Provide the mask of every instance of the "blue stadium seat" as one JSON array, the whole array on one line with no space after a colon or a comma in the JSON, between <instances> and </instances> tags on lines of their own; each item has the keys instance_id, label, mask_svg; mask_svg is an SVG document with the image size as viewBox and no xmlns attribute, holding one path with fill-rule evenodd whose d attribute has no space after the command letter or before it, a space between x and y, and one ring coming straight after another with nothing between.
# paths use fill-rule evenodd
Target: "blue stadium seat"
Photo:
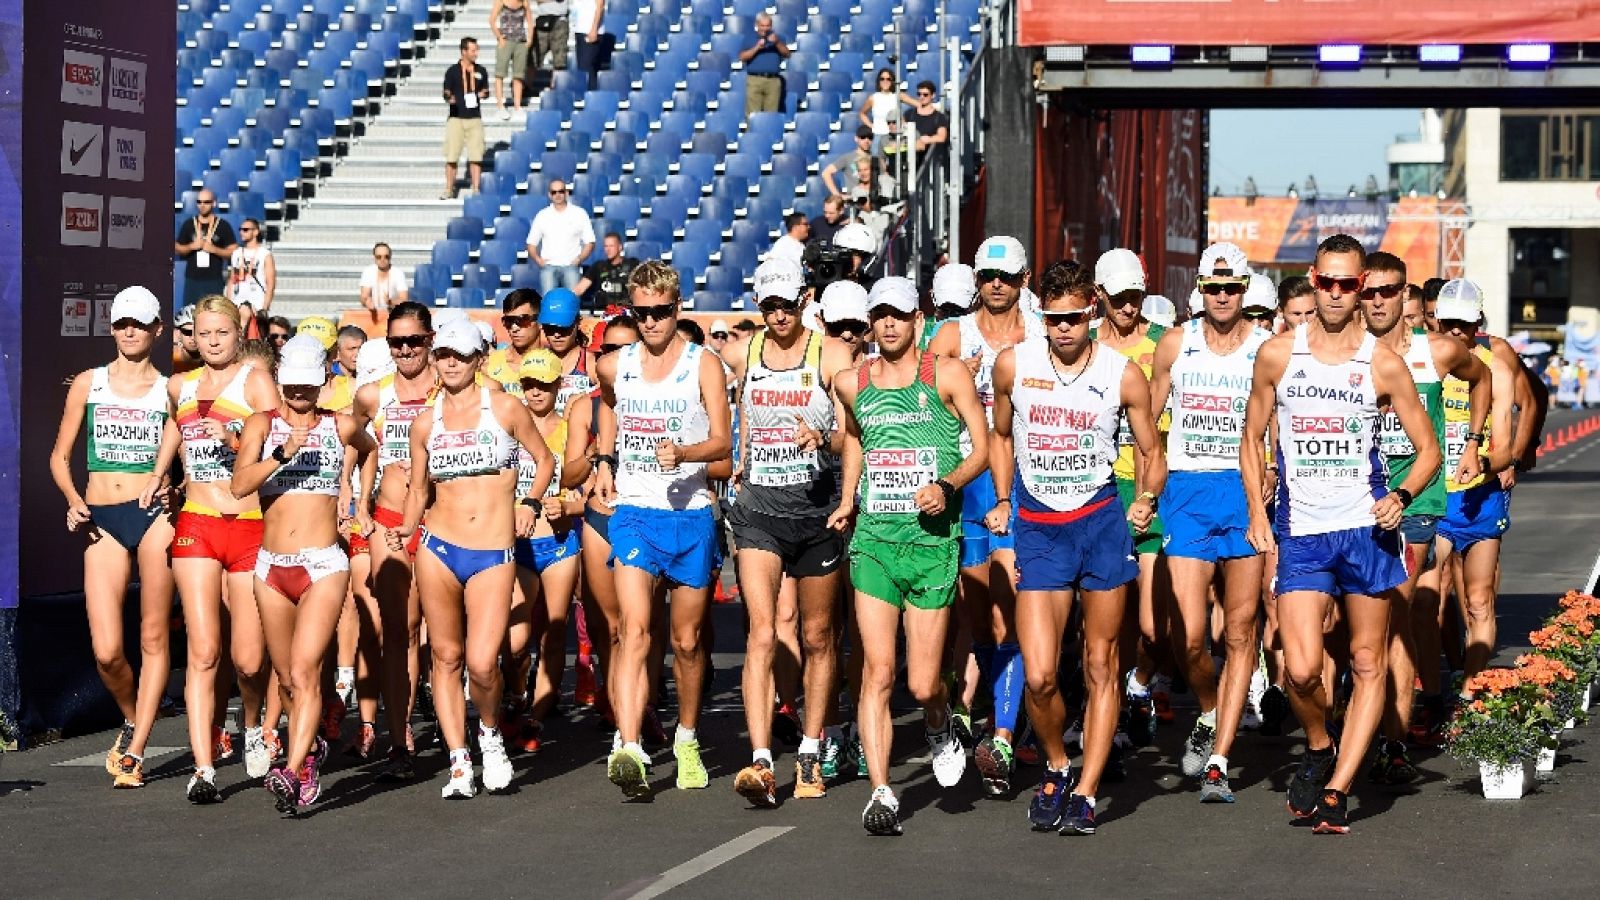
<instances>
[{"instance_id":1,"label":"blue stadium seat","mask_svg":"<svg viewBox=\"0 0 1600 900\"><path fill-rule=\"evenodd\" d=\"M720 263L721 267L742 272L747 276L752 274L759 263L759 255L767 249L751 243L731 243L723 245Z\"/></svg>"},{"instance_id":2,"label":"blue stadium seat","mask_svg":"<svg viewBox=\"0 0 1600 900\"><path fill-rule=\"evenodd\" d=\"M726 158L728 141L726 135L721 132L713 132L709 131L695 134L691 141L691 153L712 156L717 163Z\"/></svg>"},{"instance_id":3,"label":"blue stadium seat","mask_svg":"<svg viewBox=\"0 0 1600 900\"><path fill-rule=\"evenodd\" d=\"M664 251L662 245L656 242L648 241L629 241L624 244L624 254L639 260L658 259Z\"/></svg>"},{"instance_id":4,"label":"blue stadium seat","mask_svg":"<svg viewBox=\"0 0 1600 900\"><path fill-rule=\"evenodd\" d=\"M447 240L435 241L432 250L431 261L437 265L443 266L453 271L465 265L469 259L469 243L465 240Z\"/></svg>"},{"instance_id":5,"label":"blue stadium seat","mask_svg":"<svg viewBox=\"0 0 1600 900\"><path fill-rule=\"evenodd\" d=\"M539 266L532 263L517 263L511 269L511 287L516 288L528 288L537 289L539 285Z\"/></svg>"},{"instance_id":6,"label":"blue stadium seat","mask_svg":"<svg viewBox=\"0 0 1600 900\"><path fill-rule=\"evenodd\" d=\"M446 292L446 305L451 308L470 309L483 308L486 304L487 296L485 291L477 288L453 287Z\"/></svg>"},{"instance_id":7,"label":"blue stadium seat","mask_svg":"<svg viewBox=\"0 0 1600 900\"><path fill-rule=\"evenodd\" d=\"M706 286L709 291L730 294L739 294L744 291L745 279L744 274L734 269L717 265L707 267L703 274L706 280Z\"/></svg>"},{"instance_id":8,"label":"blue stadium seat","mask_svg":"<svg viewBox=\"0 0 1600 900\"><path fill-rule=\"evenodd\" d=\"M481 174L479 188L480 193L487 197L502 198L516 194L516 176L504 173L486 172Z\"/></svg>"},{"instance_id":9,"label":"blue stadium seat","mask_svg":"<svg viewBox=\"0 0 1600 900\"><path fill-rule=\"evenodd\" d=\"M228 196L228 217L236 222L241 222L246 218L253 218L260 222L265 223L267 215L267 207L266 202L261 194L248 191L234 193Z\"/></svg>"},{"instance_id":10,"label":"blue stadium seat","mask_svg":"<svg viewBox=\"0 0 1600 900\"><path fill-rule=\"evenodd\" d=\"M275 205L282 203L286 196L286 185L296 179L285 179L280 173L264 170L258 170L250 173L247 177L248 191L261 197L266 204Z\"/></svg>"},{"instance_id":11,"label":"blue stadium seat","mask_svg":"<svg viewBox=\"0 0 1600 900\"><path fill-rule=\"evenodd\" d=\"M530 188L529 192L512 197L510 203L510 214L519 218L531 221L536 214L548 204L548 199L543 190L535 192Z\"/></svg>"},{"instance_id":12,"label":"blue stadium seat","mask_svg":"<svg viewBox=\"0 0 1600 900\"><path fill-rule=\"evenodd\" d=\"M446 236L449 241L461 241L475 247L483 241L484 221L478 217L454 217L447 223Z\"/></svg>"},{"instance_id":13,"label":"blue stadium seat","mask_svg":"<svg viewBox=\"0 0 1600 900\"><path fill-rule=\"evenodd\" d=\"M636 241L646 241L663 245L670 244L673 239L673 224L666 221L653 218L639 221L637 226L635 238Z\"/></svg>"},{"instance_id":14,"label":"blue stadium seat","mask_svg":"<svg viewBox=\"0 0 1600 900\"><path fill-rule=\"evenodd\" d=\"M733 220L734 210L743 202L738 198L727 197L714 195L698 199L699 219L714 222L719 230Z\"/></svg>"},{"instance_id":15,"label":"blue stadium seat","mask_svg":"<svg viewBox=\"0 0 1600 900\"><path fill-rule=\"evenodd\" d=\"M434 294L440 294L449 289L451 282L451 267L430 263L425 263L416 266L413 272L413 291L424 289Z\"/></svg>"},{"instance_id":16,"label":"blue stadium seat","mask_svg":"<svg viewBox=\"0 0 1600 900\"><path fill-rule=\"evenodd\" d=\"M552 151L546 151L540 158L540 172L549 178L571 179L576 172L577 158L576 154L568 152Z\"/></svg>"},{"instance_id":17,"label":"blue stadium seat","mask_svg":"<svg viewBox=\"0 0 1600 900\"><path fill-rule=\"evenodd\" d=\"M500 287L500 270L498 266L478 264L468 264L462 268L462 288L476 288L486 292L492 292Z\"/></svg>"},{"instance_id":18,"label":"blue stadium seat","mask_svg":"<svg viewBox=\"0 0 1600 900\"><path fill-rule=\"evenodd\" d=\"M625 227L632 228L641 216L641 202L637 196L623 196L607 196L602 202L605 218L621 221Z\"/></svg>"},{"instance_id":19,"label":"blue stadium seat","mask_svg":"<svg viewBox=\"0 0 1600 900\"><path fill-rule=\"evenodd\" d=\"M719 247L722 241L722 225L703 216L689 221L683 225L683 241L687 243L704 245L709 248Z\"/></svg>"},{"instance_id":20,"label":"blue stadium seat","mask_svg":"<svg viewBox=\"0 0 1600 900\"><path fill-rule=\"evenodd\" d=\"M674 195L668 195L655 198L651 204L651 218L664 220L675 224L683 222L687 217L687 212L690 204L690 200Z\"/></svg>"},{"instance_id":21,"label":"blue stadium seat","mask_svg":"<svg viewBox=\"0 0 1600 900\"><path fill-rule=\"evenodd\" d=\"M680 157L678 161L679 169L677 174L692 176L699 180L702 184L710 184L716 175L715 170L719 157L691 152Z\"/></svg>"},{"instance_id":22,"label":"blue stadium seat","mask_svg":"<svg viewBox=\"0 0 1600 900\"><path fill-rule=\"evenodd\" d=\"M476 218L482 221L490 221L499 216L503 200L503 196L483 191L464 198L462 211L463 215ZM486 172L481 178L480 183L492 177Z\"/></svg>"},{"instance_id":23,"label":"blue stadium seat","mask_svg":"<svg viewBox=\"0 0 1600 900\"><path fill-rule=\"evenodd\" d=\"M510 241L519 248L524 242L529 229L529 221L516 216L507 215L495 218L492 225L494 236L493 241L498 242ZM509 264L501 267L509 270ZM484 246L491 242L486 241Z\"/></svg>"}]
</instances>

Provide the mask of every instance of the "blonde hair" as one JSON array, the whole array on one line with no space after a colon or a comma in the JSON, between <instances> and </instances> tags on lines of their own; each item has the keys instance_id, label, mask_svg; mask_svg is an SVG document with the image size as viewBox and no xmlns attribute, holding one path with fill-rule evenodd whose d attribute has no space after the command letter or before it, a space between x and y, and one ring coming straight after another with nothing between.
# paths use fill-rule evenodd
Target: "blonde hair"
<instances>
[{"instance_id":1,"label":"blonde hair","mask_svg":"<svg viewBox=\"0 0 1600 900\"><path fill-rule=\"evenodd\" d=\"M203 313L213 313L222 315L229 319L236 328L242 330L242 320L239 308L235 303L221 295L213 294L202 297L194 306L194 318Z\"/></svg>"},{"instance_id":2,"label":"blonde hair","mask_svg":"<svg viewBox=\"0 0 1600 900\"><path fill-rule=\"evenodd\" d=\"M628 282L630 294L635 288L671 296L674 301L681 299L680 282L679 273L669 264L659 259L652 259L644 262L637 266L630 275Z\"/></svg>"}]
</instances>

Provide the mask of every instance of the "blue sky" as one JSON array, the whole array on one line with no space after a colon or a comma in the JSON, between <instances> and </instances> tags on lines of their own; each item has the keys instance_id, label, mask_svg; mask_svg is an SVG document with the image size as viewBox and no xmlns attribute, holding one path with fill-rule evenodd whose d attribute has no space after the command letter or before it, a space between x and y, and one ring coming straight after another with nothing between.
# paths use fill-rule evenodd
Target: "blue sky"
<instances>
[{"instance_id":1,"label":"blue sky","mask_svg":"<svg viewBox=\"0 0 1600 900\"><path fill-rule=\"evenodd\" d=\"M1375 175L1381 188L1387 185L1386 147L1399 135L1415 135L1420 113L1419 109L1294 109L1290 110L1216 110L1211 113L1210 187L1220 187L1224 194L1238 193L1247 176L1253 176L1261 195L1284 196L1290 183L1301 185L1308 175L1315 175L1320 192L1342 194L1353 183L1360 190L1369 174Z\"/></svg>"}]
</instances>

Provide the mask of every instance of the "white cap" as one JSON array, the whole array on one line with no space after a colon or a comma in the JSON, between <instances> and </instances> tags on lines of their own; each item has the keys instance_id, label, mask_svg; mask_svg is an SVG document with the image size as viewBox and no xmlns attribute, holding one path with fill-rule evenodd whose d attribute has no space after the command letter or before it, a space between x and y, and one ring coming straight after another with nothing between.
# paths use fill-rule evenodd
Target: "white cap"
<instances>
[{"instance_id":1,"label":"white cap","mask_svg":"<svg viewBox=\"0 0 1600 900\"><path fill-rule=\"evenodd\" d=\"M1137 254L1127 248L1114 248L1101 255L1095 264L1094 273L1094 281L1105 290L1107 294L1113 296L1131 290L1145 291L1147 287L1147 276L1143 262Z\"/></svg>"},{"instance_id":2,"label":"white cap","mask_svg":"<svg viewBox=\"0 0 1600 900\"><path fill-rule=\"evenodd\" d=\"M868 291L857 282L846 280L838 280L828 285L822 294L821 309L823 321L829 323L852 320L863 322L868 321L869 297Z\"/></svg>"},{"instance_id":3,"label":"white cap","mask_svg":"<svg viewBox=\"0 0 1600 900\"><path fill-rule=\"evenodd\" d=\"M480 337L485 347L493 347L496 343L495 334L493 326L486 322L479 320L474 320L474 323L479 332Z\"/></svg>"},{"instance_id":4,"label":"white cap","mask_svg":"<svg viewBox=\"0 0 1600 900\"><path fill-rule=\"evenodd\" d=\"M775 297L790 301L796 301L805 286L805 278L801 265L790 258L770 258L759 265L754 274L753 280L755 297L758 303L766 298Z\"/></svg>"},{"instance_id":5,"label":"white cap","mask_svg":"<svg viewBox=\"0 0 1600 900\"><path fill-rule=\"evenodd\" d=\"M378 380L395 371L396 366L385 340L370 340L362 344L357 354L355 384L357 388Z\"/></svg>"},{"instance_id":6,"label":"white cap","mask_svg":"<svg viewBox=\"0 0 1600 900\"><path fill-rule=\"evenodd\" d=\"M915 312L919 307L919 296L915 285L907 278L899 276L886 276L875 282L869 293L867 303L869 311L883 305L901 312Z\"/></svg>"},{"instance_id":7,"label":"white cap","mask_svg":"<svg viewBox=\"0 0 1600 900\"><path fill-rule=\"evenodd\" d=\"M1250 280L1243 297L1242 305L1243 309L1253 309L1276 310L1277 306L1276 286L1268 276L1259 273L1251 275Z\"/></svg>"},{"instance_id":8,"label":"white cap","mask_svg":"<svg viewBox=\"0 0 1600 900\"><path fill-rule=\"evenodd\" d=\"M975 276L972 267L961 263L947 263L936 270L931 287L935 307L950 305L970 310L977 295Z\"/></svg>"},{"instance_id":9,"label":"white cap","mask_svg":"<svg viewBox=\"0 0 1600 900\"><path fill-rule=\"evenodd\" d=\"M189 325L193 323L195 308L193 304L182 306L182 307L175 312L174 319L174 326L180 328Z\"/></svg>"},{"instance_id":10,"label":"white cap","mask_svg":"<svg viewBox=\"0 0 1600 900\"><path fill-rule=\"evenodd\" d=\"M1452 279L1444 284L1439 292L1435 318L1439 320L1463 321L1477 323L1482 315L1485 297L1481 288L1472 281L1464 279Z\"/></svg>"},{"instance_id":11,"label":"white cap","mask_svg":"<svg viewBox=\"0 0 1600 900\"><path fill-rule=\"evenodd\" d=\"M114 323L126 319L132 319L146 325L156 322L160 317L160 302L154 294L142 286L131 286L121 290L114 298L110 307L110 322Z\"/></svg>"},{"instance_id":12,"label":"white cap","mask_svg":"<svg viewBox=\"0 0 1600 900\"><path fill-rule=\"evenodd\" d=\"M1148 295L1142 304L1141 313L1147 321L1169 328L1175 326L1177 309L1171 300L1161 295Z\"/></svg>"},{"instance_id":13,"label":"white cap","mask_svg":"<svg viewBox=\"0 0 1600 900\"><path fill-rule=\"evenodd\" d=\"M432 316L432 325L437 330L452 322L459 321L470 321L470 317L465 310L453 307L440 309L434 312Z\"/></svg>"},{"instance_id":14,"label":"white cap","mask_svg":"<svg viewBox=\"0 0 1600 900\"><path fill-rule=\"evenodd\" d=\"M452 318L436 330L432 341L434 350L448 350L463 356L474 355L482 352L483 344L480 333L475 324L468 318Z\"/></svg>"},{"instance_id":15,"label":"white cap","mask_svg":"<svg viewBox=\"0 0 1600 900\"><path fill-rule=\"evenodd\" d=\"M995 236L987 239L979 246L973 265L975 271L998 270L1014 275L1028 268L1026 251L1017 239L1007 236Z\"/></svg>"},{"instance_id":16,"label":"white cap","mask_svg":"<svg viewBox=\"0 0 1600 900\"><path fill-rule=\"evenodd\" d=\"M835 234L832 240L833 245L839 248L858 252L870 255L876 252L876 244L867 228L859 223L852 222L840 228Z\"/></svg>"},{"instance_id":17,"label":"white cap","mask_svg":"<svg viewBox=\"0 0 1600 900\"><path fill-rule=\"evenodd\" d=\"M714 320L708 330L708 334L720 332L726 333L731 331L729 324L723 319L718 318Z\"/></svg>"},{"instance_id":18,"label":"white cap","mask_svg":"<svg viewBox=\"0 0 1600 900\"><path fill-rule=\"evenodd\" d=\"M824 332L824 327L819 303L808 303L800 314L801 325L808 330L818 332Z\"/></svg>"},{"instance_id":19,"label":"white cap","mask_svg":"<svg viewBox=\"0 0 1600 900\"><path fill-rule=\"evenodd\" d=\"M321 386L326 382L326 352L319 340L311 335L298 335L289 339L280 349L277 370L277 380L280 385Z\"/></svg>"},{"instance_id":20,"label":"white cap","mask_svg":"<svg viewBox=\"0 0 1600 900\"><path fill-rule=\"evenodd\" d=\"M1243 251L1231 242L1220 242L1211 245L1203 252L1199 265L1199 274L1201 278L1213 276L1219 268L1229 270L1227 274L1218 277L1247 277L1252 273L1246 256Z\"/></svg>"}]
</instances>

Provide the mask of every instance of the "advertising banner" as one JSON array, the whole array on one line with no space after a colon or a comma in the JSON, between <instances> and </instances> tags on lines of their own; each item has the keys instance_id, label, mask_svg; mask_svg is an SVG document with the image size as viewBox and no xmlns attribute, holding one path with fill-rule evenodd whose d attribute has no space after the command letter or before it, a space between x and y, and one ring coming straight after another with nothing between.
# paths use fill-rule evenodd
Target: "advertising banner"
<instances>
[{"instance_id":1,"label":"advertising banner","mask_svg":"<svg viewBox=\"0 0 1600 900\"><path fill-rule=\"evenodd\" d=\"M1382 44L1556 42L1600 41L1600 0L1527 0L1518 4L1495 0L1243 0L1018 0L1020 42L1025 45L1310 45L1340 43Z\"/></svg>"},{"instance_id":2,"label":"advertising banner","mask_svg":"<svg viewBox=\"0 0 1600 900\"><path fill-rule=\"evenodd\" d=\"M1392 220L1389 201L1352 198L1319 200L1314 203L1295 198L1211 197L1208 202L1207 230L1209 242L1228 241L1238 245L1253 263L1287 265L1312 263L1319 241L1338 232L1356 237L1368 251L1382 250L1394 254L1407 262L1409 280L1419 283L1436 275L1439 265L1440 225L1437 216L1439 202L1432 198L1404 198L1393 206L1397 214Z\"/></svg>"}]
</instances>

